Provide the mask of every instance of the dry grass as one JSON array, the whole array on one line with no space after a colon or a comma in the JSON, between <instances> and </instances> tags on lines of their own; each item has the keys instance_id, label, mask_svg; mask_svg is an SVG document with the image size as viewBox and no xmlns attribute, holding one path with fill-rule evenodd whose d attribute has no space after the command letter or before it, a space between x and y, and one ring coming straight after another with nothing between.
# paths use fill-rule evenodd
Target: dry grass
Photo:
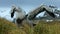
<instances>
[{"instance_id":1,"label":"dry grass","mask_svg":"<svg viewBox=\"0 0 60 34\"><path fill-rule=\"evenodd\" d=\"M18 28L15 24L8 21L4 19L0 19L0 34L60 34L60 22L58 21L48 22L42 21L38 21L36 26L32 28L33 27L30 27L27 23L26 25L26 20L24 23L22 27L23 28Z\"/></svg>"},{"instance_id":2,"label":"dry grass","mask_svg":"<svg viewBox=\"0 0 60 34\"><path fill-rule=\"evenodd\" d=\"M34 28L34 34L60 34L60 22L56 21L51 22L49 23L50 22L47 23L43 21L39 21L39 22Z\"/></svg>"},{"instance_id":3,"label":"dry grass","mask_svg":"<svg viewBox=\"0 0 60 34\"><path fill-rule=\"evenodd\" d=\"M14 24L4 19L1 19L0 17L0 34L27 34L25 32L20 29Z\"/></svg>"}]
</instances>

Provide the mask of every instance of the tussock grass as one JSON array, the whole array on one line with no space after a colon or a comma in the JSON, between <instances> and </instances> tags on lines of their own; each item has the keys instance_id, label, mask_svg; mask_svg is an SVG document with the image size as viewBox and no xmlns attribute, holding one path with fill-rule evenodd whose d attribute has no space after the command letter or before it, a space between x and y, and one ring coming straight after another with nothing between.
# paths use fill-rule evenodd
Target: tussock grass
<instances>
[{"instance_id":1,"label":"tussock grass","mask_svg":"<svg viewBox=\"0 0 60 34\"><path fill-rule=\"evenodd\" d=\"M37 21L37 25L33 27L30 27L28 23L27 25L27 20L26 22L25 20L22 26L22 28L18 28L15 24L4 19L0 18L0 34L60 34L60 21L47 22L43 21Z\"/></svg>"},{"instance_id":2,"label":"tussock grass","mask_svg":"<svg viewBox=\"0 0 60 34\"><path fill-rule=\"evenodd\" d=\"M25 32L18 28L15 24L8 21L4 19L0 18L0 34L27 34Z\"/></svg>"},{"instance_id":3,"label":"tussock grass","mask_svg":"<svg viewBox=\"0 0 60 34\"><path fill-rule=\"evenodd\" d=\"M56 21L50 22L51 23L47 22L49 23L43 21L39 21L39 22L34 28L34 34L60 34L60 22Z\"/></svg>"}]
</instances>

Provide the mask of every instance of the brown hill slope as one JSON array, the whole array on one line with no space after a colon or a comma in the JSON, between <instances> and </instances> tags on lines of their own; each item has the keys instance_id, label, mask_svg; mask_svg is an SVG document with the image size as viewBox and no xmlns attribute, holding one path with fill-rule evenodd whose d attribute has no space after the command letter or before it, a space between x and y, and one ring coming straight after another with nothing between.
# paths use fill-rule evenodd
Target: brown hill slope
<instances>
[{"instance_id":1,"label":"brown hill slope","mask_svg":"<svg viewBox=\"0 0 60 34\"><path fill-rule=\"evenodd\" d=\"M18 28L15 24L8 21L4 19L0 18L0 34L60 34L60 21L47 22L43 21L37 21L37 25L33 27L27 26L29 25L24 23L22 27L24 28Z\"/></svg>"},{"instance_id":2,"label":"brown hill slope","mask_svg":"<svg viewBox=\"0 0 60 34\"><path fill-rule=\"evenodd\" d=\"M0 18L0 34L27 34L25 32L20 29L14 24L4 19Z\"/></svg>"}]
</instances>

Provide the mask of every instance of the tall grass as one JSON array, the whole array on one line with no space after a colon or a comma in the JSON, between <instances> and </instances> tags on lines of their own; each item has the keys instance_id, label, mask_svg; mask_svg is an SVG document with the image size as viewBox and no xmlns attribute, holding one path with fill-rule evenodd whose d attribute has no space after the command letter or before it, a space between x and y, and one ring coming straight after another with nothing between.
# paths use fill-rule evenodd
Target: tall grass
<instances>
[{"instance_id":1,"label":"tall grass","mask_svg":"<svg viewBox=\"0 0 60 34\"><path fill-rule=\"evenodd\" d=\"M60 22L56 21L50 22L51 23L47 22L49 23L43 21L39 21L39 22L34 28L34 34L60 34Z\"/></svg>"},{"instance_id":2,"label":"tall grass","mask_svg":"<svg viewBox=\"0 0 60 34\"><path fill-rule=\"evenodd\" d=\"M27 34L25 32L20 29L14 24L4 19L0 18L0 34Z\"/></svg>"},{"instance_id":3,"label":"tall grass","mask_svg":"<svg viewBox=\"0 0 60 34\"><path fill-rule=\"evenodd\" d=\"M15 24L4 19L0 18L0 34L60 34L60 22L58 21L48 22L42 21L38 21L36 26L32 27L29 26L29 24L27 24L27 21L24 21L23 25L21 27L23 28L18 28Z\"/></svg>"}]
</instances>

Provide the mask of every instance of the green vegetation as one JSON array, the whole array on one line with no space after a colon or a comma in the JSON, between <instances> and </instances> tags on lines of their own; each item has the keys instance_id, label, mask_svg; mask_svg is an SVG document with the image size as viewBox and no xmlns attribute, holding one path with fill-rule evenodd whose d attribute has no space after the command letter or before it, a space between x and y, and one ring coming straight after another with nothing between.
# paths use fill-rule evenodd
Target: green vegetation
<instances>
[{"instance_id":1,"label":"green vegetation","mask_svg":"<svg viewBox=\"0 0 60 34\"><path fill-rule=\"evenodd\" d=\"M25 32L19 29L16 25L12 23L7 21L8 20L2 19L0 19L0 34L25 34Z\"/></svg>"},{"instance_id":2,"label":"green vegetation","mask_svg":"<svg viewBox=\"0 0 60 34\"><path fill-rule=\"evenodd\" d=\"M54 21L49 23L49 22L42 21L38 21L37 25L34 27L30 27L28 24L24 23L22 27L23 28L18 28L15 24L4 19L0 18L0 34L60 34L60 22L58 21Z\"/></svg>"},{"instance_id":3,"label":"green vegetation","mask_svg":"<svg viewBox=\"0 0 60 34\"><path fill-rule=\"evenodd\" d=\"M39 22L34 28L34 34L60 34L60 22L56 21L55 21L48 23L42 21L42 23L40 20ZM41 22L41 23L40 24L40 22Z\"/></svg>"}]
</instances>

